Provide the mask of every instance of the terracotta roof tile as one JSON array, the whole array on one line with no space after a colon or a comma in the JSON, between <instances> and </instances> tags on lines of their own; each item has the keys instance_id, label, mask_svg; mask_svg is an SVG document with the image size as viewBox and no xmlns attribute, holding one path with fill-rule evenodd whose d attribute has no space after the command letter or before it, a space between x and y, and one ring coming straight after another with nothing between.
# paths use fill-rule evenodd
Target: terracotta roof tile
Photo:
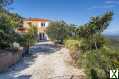
<instances>
[{"instance_id":1,"label":"terracotta roof tile","mask_svg":"<svg viewBox=\"0 0 119 79\"><path fill-rule=\"evenodd\" d=\"M29 19L25 19L25 21L48 21L48 19L36 18L27 18Z\"/></svg>"}]
</instances>

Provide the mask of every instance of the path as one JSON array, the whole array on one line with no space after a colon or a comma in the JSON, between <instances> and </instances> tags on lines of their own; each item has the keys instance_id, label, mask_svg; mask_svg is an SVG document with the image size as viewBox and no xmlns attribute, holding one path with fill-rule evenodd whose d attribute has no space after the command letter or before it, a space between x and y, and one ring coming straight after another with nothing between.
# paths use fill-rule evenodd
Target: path
<instances>
[{"instance_id":1,"label":"path","mask_svg":"<svg viewBox=\"0 0 119 79\"><path fill-rule=\"evenodd\" d=\"M85 79L81 77L85 76L84 75L83 70L74 68L73 66L66 62L66 61L70 61L71 59L68 53L68 50L64 49L66 48L61 48L61 49L57 47L54 46L53 43L49 42L42 42L44 43L40 43L36 45L31 48L31 52L33 53L33 56L29 57L26 57L21 60L23 61L21 61L14 66L9 69L8 72L0 74L0 79L71 79L71 76L74 75L75 75L73 79Z\"/></svg>"}]
</instances>

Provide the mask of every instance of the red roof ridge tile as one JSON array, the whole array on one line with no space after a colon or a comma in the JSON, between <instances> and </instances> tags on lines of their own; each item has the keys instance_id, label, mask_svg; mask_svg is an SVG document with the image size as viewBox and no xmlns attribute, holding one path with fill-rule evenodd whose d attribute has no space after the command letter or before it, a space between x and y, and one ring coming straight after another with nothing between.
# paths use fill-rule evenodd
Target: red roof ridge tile
<instances>
[{"instance_id":1,"label":"red roof ridge tile","mask_svg":"<svg viewBox=\"0 0 119 79\"><path fill-rule=\"evenodd\" d=\"M29 19L25 19L25 21L48 21L48 19L38 18L27 18Z\"/></svg>"}]
</instances>

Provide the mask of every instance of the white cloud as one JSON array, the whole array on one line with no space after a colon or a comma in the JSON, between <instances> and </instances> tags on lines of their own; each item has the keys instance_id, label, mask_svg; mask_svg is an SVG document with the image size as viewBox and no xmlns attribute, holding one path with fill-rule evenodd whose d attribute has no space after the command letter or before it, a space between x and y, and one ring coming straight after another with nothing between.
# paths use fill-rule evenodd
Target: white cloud
<instances>
[{"instance_id":1,"label":"white cloud","mask_svg":"<svg viewBox=\"0 0 119 79\"><path fill-rule=\"evenodd\" d=\"M104 5L95 6L91 6L93 7L88 8L89 10L92 9L108 9L117 7L118 3L119 5L119 0L105 0L104 3ZM117 5L116 6L116 4L117 4Z\"/></svg>"},{"instance_id":2,"label":"white cloud","mask_svg":"<svg viewBox=\"0 0 119 79\"><path fill-rule=\"evenodd\" d=\"M119 29L108 29L104 31L104 33L111 34L119 34Z\"/></svg>"},{"instance_id":3,"label":"white cloud","mask_svg":"<svg viewBox=\"0 0 119 79\"><path fill-rule=\"evenodd\" d=\"M108 0L104 2L107 4L119 4L119 0Z\"/></svg>"},{"instance_id":4,"label":"white cloud","mask_svg":"<svg viewBox=\"0 0 119 79\"><path fill-rule=\"evenodd\" d=\"M114 8L116 6L114 5L104 5L102 6L95 6L88 8L89 10L92 9L107 9Z\"/></svg>"}]
</instances>

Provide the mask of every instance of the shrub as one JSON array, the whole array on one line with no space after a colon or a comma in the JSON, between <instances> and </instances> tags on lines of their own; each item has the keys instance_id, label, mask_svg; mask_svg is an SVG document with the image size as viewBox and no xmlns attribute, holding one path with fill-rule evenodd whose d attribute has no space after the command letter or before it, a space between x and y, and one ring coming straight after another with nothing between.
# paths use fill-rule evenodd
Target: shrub
<instances>
[{"instance_id":1,"label":"shrub","mask_svg":"<svg viewBox=\"0 0 119 79\"><path fill-rule=\"evenodd\" d=\"M15 41L16 41L17 33L16 34L15 29L21 25L22 23L21 24L22 20L22 19L19 15L12 13L8 12L10 11L4 10L0 10L0 49L12 48L14 46L12 46Z\"/></svg>"},{"instance_id":2,"label":"shrub","mask_svg":"<svg viewBox=\"0 0 119 79\"><path fill-rule=\"evenodd\" d=\"M82 68L84 68L87 75L87 78L90 79L105 79L109 78L109 70L118 68L119 66L119 55L118 51L114 51L116 50L110 48L106 49L107 48L100 48L102 49L94 50L90 50L89 52L89 50L84 53L80 53L80 56L76 63Z\"/></svg>"},{"instance_id":3,"label":"shrub","mask_svg":"<svg viewBox=\"0 0 119 79\"><path fill-rule=\"evenodd\" d=\"M65 47L69 49L70 51L70 55L73 56L71 57L76 59L78 55L79 52L76 51L79 51L79 41L77 40L66 40L65 43Z\"/></svg>"},{"instance_id":4,"label":"shrub","mask_svg":"<svg viewBox=\"0 0 119 79\"><path fill-rule=\"evenodd\" d=\"M104 37L100 35L101 36L98 35L94 35L96 36L92 36L92 38L87 38L89 39L83 38L81 38L80 41L80 49L84 52L87 50L92 50L99 49L105 45L106 45L107 42L105 41L109 41L108 40L104 38Z\"/></svg>"},{"instance_id":5,"label":"shrub","mask_svg":"<svg viewBox=\"0 0 119 79\"><path fill-rule=\"evenodd\" d=\"M80 49L83 51L85 51L89 49L90 48L89 41L85 39L81 38L80 41Z\"/></svg>"}]
</instances>

